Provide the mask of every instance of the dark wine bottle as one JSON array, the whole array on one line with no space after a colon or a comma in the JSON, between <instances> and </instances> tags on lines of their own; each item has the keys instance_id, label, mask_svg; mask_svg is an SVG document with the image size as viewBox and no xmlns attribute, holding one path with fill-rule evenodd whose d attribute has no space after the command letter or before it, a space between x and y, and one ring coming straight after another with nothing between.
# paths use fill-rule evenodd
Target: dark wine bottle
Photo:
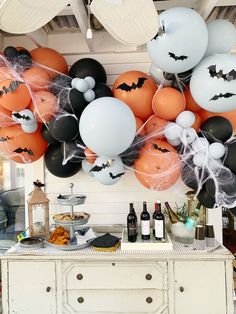
<instances>
[{"instance_id":1,"label":"dark wine bottle","mask_svg":"<svg viewBox=\"0 0 236 314\"><path fill-rule=\"evenodd\" d=\"M154 204L153 220L153 235L155 238L155 214L157 213L158 209L157 203Z\"/></svg>"},{"instance_id":2,"label":"dark wine bottle","mask_svg":"<svg viewBox=\"0 0 236 314\"><path fill-rule=\"evenodd\" d=\"M154 222L155 228L155 236L156 240L160 240L165 239L165 218L161 211L161 202L159 201L156 203L155 204Z\"/></svg>"},{"instance_id":3,"label":"dark wine bottle","mask_svg":"<svg viewBox=\"0 0 236 314\"><path fill-rule=\"evenodd\" d=\"M127 217L127 225L128 241L131 242L136 242L137 238L137 218L134 207L133 203L130 203L129 205L130 211Z\"/></svg>"},{"instance_id":4,"label":"dark wine bottle","mask_svg":"<svg viewBox=\"0 0 236 314\"><path fill-rule=\"evenodd\" d=\"M147 203L145 202L143 202L143 210L141 214L141 236L143 240L147 240L150 239L150 215L147 210Z\"/></svg>"}]
</instances>

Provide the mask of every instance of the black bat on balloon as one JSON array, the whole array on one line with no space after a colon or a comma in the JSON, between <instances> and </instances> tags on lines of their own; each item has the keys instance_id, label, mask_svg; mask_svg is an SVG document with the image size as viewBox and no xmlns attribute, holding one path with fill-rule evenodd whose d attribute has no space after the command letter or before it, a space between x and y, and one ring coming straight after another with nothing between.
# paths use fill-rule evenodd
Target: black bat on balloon
<instances>
[{"instance_id":1,"label":"black bat on balloon","mask_svg":"<svg viewBox=\"0 0 236 314\"><path fill-rule=\"evenodd\" d=\"M212 100L215 101L221 98L229 98L235 96L236 96L236 94L231 93L227 93L223 94L221 93L217 95L216 95L209 100L212 101Z\"/></svg>"},{"instance_id":2,"label":"black bat on balloon","mask_svg":"<svg viewBox=\"0 0 236 314\"><path fill-rule=\"evenodd\" d=\"M10 87L3 86L1 91L0 89L0 96L8 93L14 92L23 82L19 81L11 81L11 82L9 86Z\"/></svg>"},{"instance_id":3,"label":"black bat on balloon","mask_svg":"<svg viewBox=\"0 0 236 314\"><path fill-rule=\"evenodd\" d=\"M176 56L174 53L170 52L168 53L170 57L174 59L176 61L180 61L178 60L184 61L182 60L188 59L188 56L183 55L179 56Z\"/></svg>"},{"instance_id":4,"label":"black bat on balloon","mask_svg":"<svg viewBox=\"0 0 236 314\"><path fill-rule=\"evenodd\" d=\"M224 73L223 70L216 71L216 65L212 65L208 67L209 73L211 78L217 77L219 80L219 78L223 78L225 81L229 82L236 79L236 71L233 69L227 73Z\"/></svg>"},{"instance_id":5,"label":"black bat on balloon","mask_svg":"<svg viewBox=\"0 0 236 314\"><path fill-rule=\"evenodd\" d=\"M113 180L120 177L125 174L123 173L125 172L121 173L120 173L116 175L113 175L110 171L109 174L110 176Z\"/></svg>"},{"instance_id":6,"label":"black bat on balloon","mask_svg":"<svg viewBox=\"0 0 236 314\"><path fill-rule=\"evenodd\" d=\"M21 115L20 113L16 112L17 113L12 113L12 115L18 119L26 120L27 121L31 120L29 116L25 115Z\"/></svg>"},{"instance_id":7,"label":"black bat on balloon","mask_svg":"<svg viewBox=\"0 0 236 314\"><path fill-rule=\"evenodd\" d=\"M141 76L138 80L137 84L133 83L132 84L131 86L125 83L120 84L116 89L120 89L128 92L132 90L135 90L137 88L141 88L146 80L148 79L143 77L142 77Z\"/></svg>"},{"instance_id":8,"label":"black bat on balloon","mask_svg":"<svg viewBox=\"0 0 236 314\"><path fill-rule=\"evenodd\" d=\"M106 163L102 163L101 166L96 165L88 172L100 172L102 170L107 168L111 166L114 160L112 159L113 160L108 160Z\"/></svg>"},{"instance_id":9,"label":"black bat on balloon","mask_svg":"<svg viewBox=\"0 0 236 314\"><path fill-rule=\"evenodd\" d=\"M157 39L157 37L162 36L166 33L165 27L163 21L162 22L162 26L160 26L157 33L154 37L153 39Z\"/></svg>"},{"instance_id":10,"label":"black bat on balloon","mask_svg":"<svg viewBox=\"0 0 236 314\"><path fill-rule=\"evenodd\" d=\"M33 156L34 155L32 150L26 148L22 148L20 147L16 149L12 152L18 153L20 153L18 154L25 152L29 154L27 155Z\"/></svg>"},{"instance_id":11,"label":"black bat on balloon","mask_svg":"<svg viewBox=\"0 0 236 314\"><path fill-rule=\"evenodd\" d=\"M0 142L5 142L10 139L7 135L6 137L2 136L4 137L0 137Z\"/></svg>"},{"instance_id":12,"label":"black bat on balloon","mask_svg":"<svg viewBox=\"0 0 236 314\"><path fill-rule=\"evenodd\" d=\"M164 148L164 149L160 147L156 144L154 144L156 143L152 144L153 148L160 151L164 153L171 152L169 150Z\"/></svg>"}]
</instances>

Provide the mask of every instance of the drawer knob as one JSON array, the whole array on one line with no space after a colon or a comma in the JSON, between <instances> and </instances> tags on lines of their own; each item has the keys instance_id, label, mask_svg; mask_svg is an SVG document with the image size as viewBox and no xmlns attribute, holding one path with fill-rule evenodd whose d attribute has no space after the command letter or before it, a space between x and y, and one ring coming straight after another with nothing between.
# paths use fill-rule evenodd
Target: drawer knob
<instances>
[{"instance_id":1,"label":"drawer knob","mask_svg":"<svg viewBox=\"0 0 236 314\"><path fill-rule=\"evenodd\" d=\"M77 299L78 303L83 303L84 302L84 298L82 297L80 297Z\"/></svg>"},{"instance_id":2,"label":"drawer knob","mask_svg":"<svg viewBox=\"0 0 236 314\"><path fill-rule=\"evenodd\" d=\"M149 304L153 302L153 299L151 297L147 297L146 300L147 303Z\"/></svg>"},{"instance_id":3,"label":"drawer knob","mask_svg":"<svg viewBox=\"0 0 236 314\"><path fill-rule=\"evenodd\" d=\"M182 287L179 288L179 289L182 294L184 292L184 288Z\"/></svg>"},{"instance_id":4,"label":"drawer knob","mask_svg":"<svg viewBox=\"0 0 236 314\"><path fill-rule=\"evenodd\" d=\"M51 290L51 288L50 287L46 287L46 292L50 292Z\"/></svg>"},{"instance_id":5,"label":"drawer knob","mask_svg":"<svg viewBox=\"0 0 236 314\"><path fill-rule=\"evenodd\" d=\"M78 281L79 280L82 280L83 278L83 276L80 272L77 276Z\"/></svg>"},{"instance_id":6,"label":"drawer knob","mask_svg":"<svg viewBox=\"0 0 236 314\"><path fill-rule=\"evenodd\" d=\"M152 279L152 275L150 274L146 274L145 278L147 279L145 280L151 280Z\"/></svg>"}]
</instances>

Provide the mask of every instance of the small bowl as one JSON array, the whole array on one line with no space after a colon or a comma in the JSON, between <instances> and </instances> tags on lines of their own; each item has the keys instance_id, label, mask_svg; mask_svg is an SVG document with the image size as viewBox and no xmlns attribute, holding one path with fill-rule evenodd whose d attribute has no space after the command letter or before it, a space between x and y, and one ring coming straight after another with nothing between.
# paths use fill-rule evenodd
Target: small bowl
<instances>
[{"instance_id":1,"label":"small bowl","mask_svg":"<svg viewBox=\"0 0 236 314\"><path fill-rule=\"evenodd\" d=\"M41 248L43 244L43 239L38 237L28 237L23 239L19 241L19 243L21 247L26 248Z\"/></svg>"}]
</instances>

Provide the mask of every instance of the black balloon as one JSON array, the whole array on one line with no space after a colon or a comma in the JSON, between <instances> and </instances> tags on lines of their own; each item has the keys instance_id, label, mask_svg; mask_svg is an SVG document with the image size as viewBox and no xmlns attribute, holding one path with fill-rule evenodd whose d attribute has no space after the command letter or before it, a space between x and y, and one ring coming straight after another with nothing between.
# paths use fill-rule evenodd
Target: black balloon
<instances>
[{"instance_id":1,"label":"black balloon","mask_svg":"<svg viewBox=\"0 0 236 314\"><path fill-rule=\"evenodd\" d=\"M66 114L64 115L58 115L52 118L49 123L49 131L53 137L57 140L61 142L71 141L76 138L79 132L78 120L74 115Z\"/></svg>"},{"instance_id":2,"label":"black balloon","mask_svg":"<svg viewBox=\"0 0 236 314\"><path fill-rule=\"evenodd\" d=\"M71 142L65 142L61 143L61 151L64 157L70 161L70 162L81 163L84 158L85 158L84 149L80 147L77 146L77 142L75 141Z\"/></svg>"},{"instance_id":3,"label":"black balloon","mask_svg":"<svg viewBox=\"0 0 236 314\"><path fill-rule=\"evenodd\" d=\"M72 163L68 161L65 165L61 164L63 163L63 154L62 154L60 145L49 145L45 154L45 164L48 170L55 176L64 178L73 176L74 175L81 169L81 163Z\"/></svg>"},{"instance_id":4,"label":"black balloon","mask_svg":"<svg viewBox=\"0 0 236 314\"><path fill-rule=\"evenodd\" d=\"M12 62L18 55L18 52L16 48L11 46L9 46L5 48L4 51L4 55L8 61Z\"/></svg>"},{"instance_id":5,"label":"black balloon","mask_svg":"<svg viewBox=\"0 0 236 314\"><path fill-rule=\"evenodd\" d=\"M232 175L228 174L223 174L223 170L222 172L222 179L221 176L221 172L217 175L220 179L218 181L216 176L219 192L218 190L218 193L224 193L226 200L228 196L229 197L235 196L236 198L236 177L233 173ZM205 184L205 187L208 194L214 196L216 191L216 189L215 184L213 179L209 179Z\"/></svg>"},{"instance_id":6,"label":"black balloon","mask_svg":"<svg viewBox=\"0 0 236 314\"><path fill-rule=\"evenodd\" d=\"M69 71L69 75L73 78L77 77L80 78L85 78L86 76L90 76L94 78L96 82L106 83L106 73L104 68L101 63L100 64L97 60L90 58L83 58L74 63L71 67Z\"/></svg>"},{"instance_id":7,"label":"black balloon","mask_svg":"<svg viewBox=\"0 0 236 314\"><path fill-rule=\"evenodd\" d=\"M163 72L163 75L166 80L172 80L176 77L175 76L173 73Z\"/></svg>"},{"instance_id":8,"label":"black balloon","mask_svg":"<svg viewBox=\"0 0 236 314\"><path fill-rule=\"evenodd\" d=\"M94 89L95 95L95 99L103 97L113 97L113 95L112 91L106 84L102 83L97 83L94 88L93 91Z\"/></svg>"},{"instance_id":9,"label":"black balloon","mask_svg":"<svg viewBox=\"0 0 236 314\"><path fill-rule=\"evenodd\" d=\"M185 184L189 187L194 190L197 190L199 183L199 178L201 178L202 176L202 171L204 171L203 178L203 181L205 177L206 179L206 174L204 170L200 168L197 168L193 163L192 158L191 158L187 160L182 169L181 174L182 179ZM195 173L195 169L197 169L198 173L198 177Z\"/></svg>"},{"instance_id":10,"label":"black balloon","mask_svg":"<svg viewBox=\"0 0 236 314\"><path fill-rule=\"evenodd\" d=\"M218 140L222 142L223 143L229 139L232 135L233 131L233 128L231 122L227 119L223 117L218 116L214 116L214 117L209 118L202 124L201 129L208 140L208 141L212 143Z\"/></svg>"},{"instance_id":11,"label":"black balloon","mask_svg":"<svg viewBox=\"0 0 236 314\"><path fill-rule=\"evenodd\" d=\"M171 83L171 87L172 87L180 91L180 92L184 92L186 87L185 85L186 84L179 80L178 82L175 78Z\"/></svg>"},{"instance_id":12,"label":"black balloon","mask_svg":"<svg viewBox=\"0 0 236 314\"><path fill-rule=\"evenodd\" d=\"M177 75L178 77L184 84L188 84L190 81L192 73L192 69L189 70L181 73L178 73Z\"/></svg>"},{"instance_id":13,"label":"black balloon","mask_svg":"<svg viewBox=\"0 0 236 314\"><path fill-rule=\"evenodd\" d=\"M43 124L41 130L42 137L46 140L47 143L54 145L59 144L59 143L50 133L48 129L48 125L47 127L45 124Z\"/></svg>"},{"instance_id":14,"label":"black balloon","mask_svg":"<svg viewBox=\"0 0 236 314\"><path fill-rule=\"evenodd\" d=\"M66 89L61 92L59 96L59 103L62 108L66 111L70 113L75 114L78 119L79 119L83 111L88 104L84 98L83 93L79 92L77 89L73 88L69 90L67 89Z\"/></svg>"},{"instance_id":15,"label":"black balloon","mask_svg":"<svg viewBox=\"0 0 236 314\"><path fill-rule=\"evenodd\" d=\"M55 77L52 82L50 87L50 91L55 95L58 95L65 87L71 88L71 83L72 79L68 76L61 74L60 74L56 76Z\"/></svg>"},{"instance_id":16,"label":"black balloon","mask_svg":"<svg viewBox=\"0 0 236 314\"><path fill-rule=\"evenodd\" d=\"M136 136L133 141L133 142L129 148L120 155L122 161L126 166L131 167L134 163L139 157L139 151L145 144L144 138L141 136Z\"/></svg>"},{"instance_id":17,"label":"black balloon","mask_svg":"<svg viewBox=\"0 0 236 314\"><path fill-rule=\"evenodd\" d=\"M200 203L204 206L208 208L213 208L215 204L215 200L214 196L213 196L207 192L205 188L203 187L197 196L198 199Z\"/></svg>"},{"instance_id":18,"label":"black balloon","mask_svg":"<svg viewBox=\"0 0 236 314\"><path fill-rule=\"evenodd\" d=\"M236 176L236 141L228 144L228 148L226 156L224 163L225 166L228 167Z\"/></svg>"}]
</instances>

